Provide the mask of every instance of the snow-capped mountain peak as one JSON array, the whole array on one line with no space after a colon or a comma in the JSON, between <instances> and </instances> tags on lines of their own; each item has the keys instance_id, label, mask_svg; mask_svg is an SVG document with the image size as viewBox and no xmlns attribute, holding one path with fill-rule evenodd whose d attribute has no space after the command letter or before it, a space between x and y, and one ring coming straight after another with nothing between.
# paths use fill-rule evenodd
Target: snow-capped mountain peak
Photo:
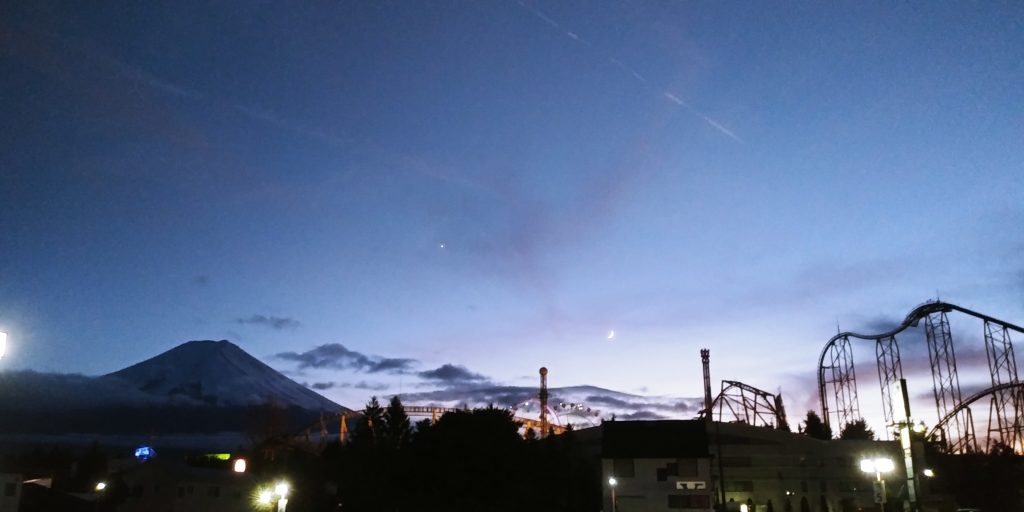
<instances>
[{"instance_id":1,"label":"snow-capped mountain peak","mask_svg":"<svg viewBox=\"0 0 1024 512\"><path fill-rule=\"evenodd\" d=\"M226 340L216 341L190 341L149 359L102 377L102 379L120 381L132 388L152 396L163 397L173 403L216 405L247 405L271 402L313 410L338 410L342 407L311 390L293 381L252 356L236 345Z\"/></svg>"}]
</instances>

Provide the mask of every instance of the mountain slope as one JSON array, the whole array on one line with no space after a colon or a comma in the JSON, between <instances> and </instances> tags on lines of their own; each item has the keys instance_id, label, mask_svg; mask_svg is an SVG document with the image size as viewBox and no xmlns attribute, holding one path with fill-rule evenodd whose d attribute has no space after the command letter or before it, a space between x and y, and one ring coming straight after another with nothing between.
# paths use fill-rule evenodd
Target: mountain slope
<instances>
[{"instance_id":1,"label":"mountain slope","mask_svg":"<svg viewBox=\"0 0 1024 512\"><path fill-rule=\"evenodd\" d=\"M311 390L291 380L226 340L218 341L190 341L147 360L101 377L100 380L119 382L132 389L174 404L231 406L254 405L270 401L285 406L295 406L303 409L336 411L344 408Z\"/></svg>"}]
</instances>

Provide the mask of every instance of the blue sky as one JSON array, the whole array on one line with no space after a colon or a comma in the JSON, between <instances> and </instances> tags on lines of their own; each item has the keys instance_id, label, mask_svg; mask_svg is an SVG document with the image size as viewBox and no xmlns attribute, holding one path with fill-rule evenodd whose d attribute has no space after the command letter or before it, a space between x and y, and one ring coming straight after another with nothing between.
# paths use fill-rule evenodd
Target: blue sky
<instances>
[{"instance_id":1,"label":"blue sky","mask_svg":"<svg viewBox=\"0 0 1024 512\"><path fill-rule=\"evenodd\" d=\"M299 379L370 383L385 393L421 384L414 374L331 372L308 376L276 354L336 343L365 355L416 360L418 372L453 363L500 383L531 384L540 365L551 367L552 384L590 384L643 393L700 396L699 347L712 348L713 375L795 395L798 410L811 398L818 351L837 328L860 330L936 296L1019 324L1024 316L1024 154L1024 33L1020 3L827 5L719 2L522 2L131 3L3 5L0 12L0 327L12 333L6 367L93 374L110 372L190 339L228 339ZM367 390L327 390L342 403L362 402Z\"/></svg>"}]
</instances>

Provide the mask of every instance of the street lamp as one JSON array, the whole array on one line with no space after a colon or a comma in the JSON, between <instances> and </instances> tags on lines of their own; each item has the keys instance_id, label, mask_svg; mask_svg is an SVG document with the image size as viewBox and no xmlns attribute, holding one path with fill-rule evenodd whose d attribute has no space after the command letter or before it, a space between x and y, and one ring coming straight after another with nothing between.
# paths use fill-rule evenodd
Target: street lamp
<instances>
[{"instance_id":1,"label":"street lamp","mask_svg":"<svg viewBox=\"0 0 1024 512\"><path fill-rule=\"evenodd\" d=\"M611 493L612 508L612 512L617 512L616 496L616 492L617 480L614 476L608 478L608 483L610 487Z\"/></svg>"},{"instance_id":2,"label":"street lamp","mask_svg":"<svg viewBox=\"0 0 1024 512\"><path fill-rule=\"evenodd\" d=\"M0 360L4 357L6 351L7 337L8 336L6 332L0 331Z\"/></svg>"},{"instance_id":3,"label":"street lamp","mask_svg":"<svg viewBox=\"0 0 1024 512\"><path fill-rule=\"evenodd\" d=\"M288 483L283 481L277 483L273 489L263 489L258 491L256 502L262 506L270 506L276 498L277 502L277 512L286 512L288 501L287 497L291 488Z\"/></svg>"},{"instance_id":4,"label":"street lamp","mask_svg":"<svg viewBox=\"0 0 1024 512\"><path fill-rule=\"evenodd\" d=\"M875 488L875 500L880 506L880 512L884 512L884 505L886 501L885 484L882 474L891 472L895 469L895 465L891 459L882 457L883 458L863 459L860 462L860 469L866 473L874 473L876 477Z\"/></svg>"}]
</instances>

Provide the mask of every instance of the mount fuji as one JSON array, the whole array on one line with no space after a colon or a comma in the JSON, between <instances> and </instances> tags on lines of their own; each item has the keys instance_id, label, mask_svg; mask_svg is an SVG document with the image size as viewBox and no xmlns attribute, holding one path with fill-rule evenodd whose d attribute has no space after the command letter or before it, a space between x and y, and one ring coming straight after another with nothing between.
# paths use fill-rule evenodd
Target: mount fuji
<instances>
[{"instance_id":1,"label":"mount fuji","mask_svg":"<svg viewBox=\"0 0 1024 512\"><path fill-rule=\"evenodd\" d=\"M115 372L98 377L25 371L0 373L0 432L22 436L51 435L139 435L158 436L226 432L244 433L264 427L273 415L285 430L293 431L308 426L323 414L339 413L347 409L281 374L228 341L190 341L144 361Z\"/></svg>"},{"instance_id":2,"label":"mount fuji","mask_svg":"<svg viewBox=\"0 0 1024 512\"><path fill-rule=\"evenodd\" d=\"M176 404L237 406L242 405L258 405L267 402L309 410L339 411L345 408L288 378L252 356L233 343L222 341L190 341L149 359L99 378L108 382L117 383L150 396Z\"/></svg>"}]
</instances>

